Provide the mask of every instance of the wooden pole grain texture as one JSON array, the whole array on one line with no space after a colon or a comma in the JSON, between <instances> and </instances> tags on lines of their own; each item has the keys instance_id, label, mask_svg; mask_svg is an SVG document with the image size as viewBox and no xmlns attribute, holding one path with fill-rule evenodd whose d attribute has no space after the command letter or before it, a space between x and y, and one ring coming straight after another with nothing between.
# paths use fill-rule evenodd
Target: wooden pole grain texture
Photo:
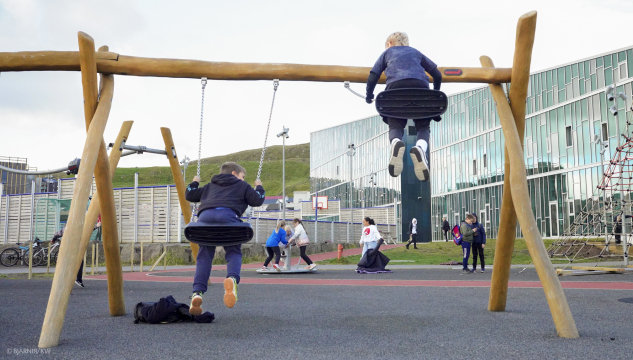
<instances>
[{"instance_id":1,"label":"wooden pole grain texture","mask_svg":"<svg viewBox=\"0 0 633 360\"><path fill-rule=\"evenodd\" d=\"M507 152L510 157L506 160L512 163L511 183L513 200L517 216L525 238L526 243L545 293L558 335L565 338L578 338L579 334L564 292L548 254L533 214L525 169L523 149L515 120L501 85L490 84L491 92L497 105L497 109L504 134ZM483 56L481 60L484 66L493 66L490 58ZM494 271L498 271L497 266L497 254L495 258Z\"/></svg>"},{"instance_id":2,"label":"wooden pole grain texture","mask_svg":"<svg viewBox=\"0 0 633 360\"><path fill-rule=\"evenodd\" d=\"M488 311L505 311L507 299L507 295L511 264L511 259L514 248L517 220L511 184L511 166L506 142L505 154L503 195L497 240L495 251L494 270L492 275ZM519 135L521 147L522 149L525 123L525 103L529 78L529 72L536 25L536 11L523 14L519 19L517 26L512 73L511 93L510 100ZM487 57L481 57L482 67L488 68L493 67L492 62L488 63Z\"/></svg>"},{"instance_id":3,"label":"wooden pole grain texture","mask_svg":"<svg viewBox=\"0 0 633 360\"><path fill-rule=\"evenodd\" d=\"M190 78L199 79L206 76L209 80L264 80L301 81L366 83L371 67L270 63L236 63L178 59L148 58L121 55L109 52L96 55L97 72L106 74L157 77ZM0 52L0 72L27 71L80 71L79 53L67 51L38 51L36 52ZM444 74L442 82L479 83L506 83L511 81L511 68L501 68L437 67ZM461 75L448 76L443 72L448 69L461 69ZM384 83L386 79L383 74L379 82Z\"/></svg>"},{"instance_id":4,"label":"wooden pole grain texture","mask_svg":"<svg viewBox=\"0 0 633 360\"><path fill-rule=\"evenodd\" d=\"M172 172L178 195L180 205L186 225L190 223L192 215L190 203L185 198L185 183L181 172L173 139L171 132L169 128L161 127L160 130L165 144L165 148ZM191 246L193 260L196 261L199 247L198 244L190 243L190 248Z\"/></svg>"},{"instance_id":5,"label":"wooden pole grain texture","mask_svg":"<svg viewBox=\"0 0 633 360\"><path fill-rule=\"evenodd\" d=\"M87 211L81 241L79 252L80 254L86 251L94 228L93 224L97 221L100 211L99 193L94 194ZM111 176L114 176L122 151L119 150L124 139L126 142L134 121L125 121L122 125L109 156L109 167ZM80 261L76 266L80 267Z\"/></svg>"},{"instance_id":6,"label":"wooden pole grain texture","mask_svg":"<svg viewBox=\"0 0 633 360\"><path fill-rule=\"evenodd\" d=\"M74 279L78 270L76 266L79 255L78 250L84 223L88 198L92 184L93 175L101 142L111 107L114 83L113 76L107 74L103 79L103 89L96 112L88 132L81 158L82 162L78 173L67 221L67 228L62 238L58 260L49 298L38 346L42 348L54 347L58 345L71 291L74 284Z\"/></svg>"},{"instance_id":7,"label":"wooden pole grain texture","mask_svg":"<svg viewBox=\"0 0 633 360\"><path fill-rule=\"evenodd\" d=\"M120 316L125 314L125 308L123 292L122 270L118 237L117 219L112 180L105 142L102 137L94 174L95 181L101 218L101 227L108 284L109 311L112 316ZM87 34L79 31L78 38L84 100L84 110L86 129L88 131L97 107L99 94L94 40ZM94 226L94 222L90 223L85 222L84 227Z\"/></svg>"}]
</instances>

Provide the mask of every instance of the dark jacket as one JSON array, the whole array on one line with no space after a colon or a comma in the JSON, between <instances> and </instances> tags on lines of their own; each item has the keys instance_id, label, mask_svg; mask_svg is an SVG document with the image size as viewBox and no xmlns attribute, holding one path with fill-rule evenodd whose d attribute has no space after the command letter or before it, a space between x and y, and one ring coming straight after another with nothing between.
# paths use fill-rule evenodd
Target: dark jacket
<instances>
[{"instance_id":1,"label":"dark jacket","mask_svg":"<svg viewBox=\"0 0 633 360\"><path fill-rule=\"evenodd\" d=\"M443 220L442 230L447 231L451 230L450 229L450 226L447 220Z\"/></svg>"},{"instance_id":2,"label":"dark jacket","mask_svg":"<svg viewBox=\"0 0 633 360\"><path fill-rule=\"evenodd\" d=\"M472 225L471 223L471 228L476 228L478 229L476 233L474 234L473 243L478 244L486 244L486 235L484 227L481 223L478 222L478 218L475 214L471 214L475 217L475 221Z\"/></svg>"},{"instance_id":3,"label":"dark jacket","mask_svg":"<svg viewBox=\"0 0 633 360\"><path fill-rule=\"evenodd\" d=\"M235 176L231 174L220 174L214 176L210 183L200 188L198 182L194 181L187 187L185 195L187 201L201 203L200 207L198 211L198 215L207 209L220 207L229 208L235 212L238 216L242 216L249 205L253 207L261 206L264 202L265 198L265 191L262 185L258 185L255 190L245 181L240 180Z\"/></svg>"},{"instance_id":4,"label":"dark jacket","mask_svg":"<svg viewBox=\"0 0 633 360\"><path fill-rule=\"evenodd\" d=\"M614 224L614 228L613 231L616 235L620 235L622 232L622 217L618 222L617 218L617 215L613 217ZM631 215L626 215L622 214L621 216L622 216L625 218L632 218L633 216Z\"/></svg>"}]
</instances>

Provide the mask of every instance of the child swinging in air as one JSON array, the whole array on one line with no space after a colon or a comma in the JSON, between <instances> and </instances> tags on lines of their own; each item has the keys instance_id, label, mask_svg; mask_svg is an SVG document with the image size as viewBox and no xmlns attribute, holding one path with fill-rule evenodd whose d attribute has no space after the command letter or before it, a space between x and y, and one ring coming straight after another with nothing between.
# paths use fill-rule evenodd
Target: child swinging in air
<instances>
[{"instance_id":1,"label":"child swinging in air","mask_svg":"<svg viewBox=\"0 0 633 360\"><path fill-rule=\"evenodd\" d=\"M256 189L252 188L244 179L246 172L243 167L233 162L223 163L220 169L220 174L213 176L212 181L203 187L199 187L200 178L195 176L192 183L187 187L185 195L187 201L201 203L198 212L198 221L205 223L241 223L240 217L249 205L253 207L261 206L265 199L265 191L260 180L255 181ZM202 296L207 290L207 286L211 272L212 263L215 253L215 246L206 246L200 245L196 261L196 268L193 285L193 292L189 312L193 315L202 315ZM224 302L227 307L232 308L237 301L237 284L239 283L242 260L241 245L224 246L227 265L227 277L224 281L225 294Z\"/></svg>"},{"instance_id":2,"label":"child swinging in air","mask_svg":"<svg viewBox=\"0 0 633 360\"><path fill-rule=\"evenodd\" d=\"M386 49L377 60L371 71L367 81L366 96L367 103L371 103L374 96L373 91L381 75L384 71L387 78L386 90L402 88L429 88L429 78L426 74L427 71L432 77L434 90L440 90L442 78L441 72L437 69L437 65L420 52L409 46L409 40L407 34L402 32L395 32L388 37L385 45ZM422 181L429 181L429 169L428 146L430 135L430 120L441 121L440 116L432 119L418 119L414 120L417 136L417 144L409 151L414 167L414 171L418 179ZM401 174L403 167L403 158L406 147L404 142L402 141L407 120L383 117L383 121L389 125L389 138L391 142L391 157L388 168L391 176L396 177Z\"/></svg>"}]
</instances>

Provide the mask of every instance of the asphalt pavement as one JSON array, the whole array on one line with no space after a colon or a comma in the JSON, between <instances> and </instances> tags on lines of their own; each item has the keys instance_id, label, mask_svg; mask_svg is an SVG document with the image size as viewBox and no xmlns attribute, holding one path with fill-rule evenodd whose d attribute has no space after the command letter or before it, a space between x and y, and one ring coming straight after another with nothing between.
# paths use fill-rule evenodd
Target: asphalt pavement
<instances>
[{"instance_id":1,"label":"asphalt pavement","mask_svg":"<svg viewBox=\"0 0 633 360\"><path fill-rule=\"evenodd\" d=\"M111 318L108 313L106 281L85 279L86 287L73 289L59 346L37 357L61 359L185 359L189 358L232 359L442 359L629 359L633 357L633 302L633 290L565 290L573 314L581 337L573 340L558 338L542 288L513 288L509 290L507 312L487 312L489 289L485 287L429 287L242 284L239 288L239 301L232 310L222 304L223 288L218 284L212 284L202 306L216 315L216 321L211 324L186 323L153 325L133 323L133 307L139 301L156 301L161 297L172 295L179 301L187 303L191 288L191 283L126 281L123 287L128 315ZM0 312L0 358L25 358L24 352L36 350L51 285L51 280L16 280L0 279L3 306ZM457 270L415 269L398 271L391 274L359 275L346 271L321 271L316 274L294 275L294 278L313 275L328 278L425 279L439 279L489 277L490 274L459 275ZM582 277L586 281L631 281L629 274ZM512 281L519 275L531 281L537 276L532 269L520 274L512 274ZM244 271L244 276L267 276ZM217 270L211 276L222 276L224 270ZM16 349L24 354L14 356Z\"/></svg>"}]
</instances>

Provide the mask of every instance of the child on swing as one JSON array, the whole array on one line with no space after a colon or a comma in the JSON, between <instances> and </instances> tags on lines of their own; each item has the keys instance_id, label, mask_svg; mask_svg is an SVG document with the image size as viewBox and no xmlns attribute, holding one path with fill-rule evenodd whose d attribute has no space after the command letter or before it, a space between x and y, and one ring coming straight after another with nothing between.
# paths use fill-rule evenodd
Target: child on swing
<instances>
[{"instance_id":1,"label":"child on swing","mask_svg":"<svg viewBox=\"0 0 633 360\"><path fill-rule=\"evenodd\" d=\"M402 32L395 32L388 37L385 45L386 49L377 60L368 77L366 91L366 102L371 103L374 97L373 91L381 75L384 71L387 78L386 90L402 88L429 88L429 78L426 74L427 71L432 77L434 90L440 90L442 78L441 72L437 69L437 65L416 49L409 46L409 40L407 34ZM432 119L418 119L414 120L417 136L417 143L409 152L414 165L414 171L418 179L422 181L429 181L429 173L428 145L430 136L430 120L441 121L440 116ZM391 157L388 168L391 176L396 177L401 174L403 167L403 158L406 147L402 140L407 119L387 118L383 117L383 121L389 125L389 138L391 142Z\"/></svg>"},{"instance_id":2,"label":"child on swing","mask_svg":"<svg viewBox=\"0 0 633 360\"><path fill-rule=\"evenodd\" d=\"M233 162L223 163L220 169L220 174L213 176L210 183L199 188L200 178L195 176L192 183L188 185L185 195L187 201L201 203L198 212L198 221L205 223L236 223L241 222L240 217L249 205L253 207L261 206L265 199L265 191L259 179L255 181L255 190L243 180L247 172L243 167ZM215 246L206 246L200 245L196 261L196 268L193 285L193 292L189 312L193 315L202 315L202 296L207 290L207 286L211 272L212 263L215 253ZM239 283L242 260L241 245L224 246L227 265L227 276L224 282L225 293L224 302L227 307L232 308L237 301L237 284Z\"/></svg>"}]
</instances>

